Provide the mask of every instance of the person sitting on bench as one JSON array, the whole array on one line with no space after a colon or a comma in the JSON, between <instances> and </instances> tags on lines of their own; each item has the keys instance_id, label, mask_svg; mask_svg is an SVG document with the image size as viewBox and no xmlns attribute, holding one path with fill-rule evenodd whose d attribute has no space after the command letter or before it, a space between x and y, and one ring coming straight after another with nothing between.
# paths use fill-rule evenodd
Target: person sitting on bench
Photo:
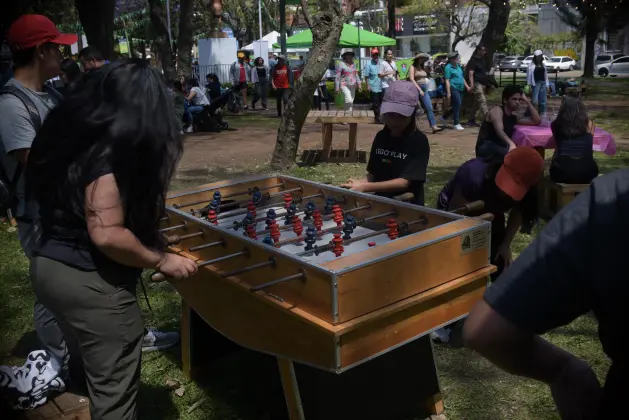
<instances>
[{"instance_id":1,"label":"person sitting on bench","mask_svg":"<svg viewBox=\"0 0 629 420\"><path fill-rule=\"evenodd\" d=\"M510 85L505 87L502 94L502 106L497 106L490 109L485 116L482 122L479 132L475 149L476 157L481 157L490 158L496 156L503 157L510 151L516 148L516 144L511 140L513 133L516 124L523 125L539 125L541 121L539 114L536 108L529 100L523 92L522 87L515 85ZM530 119L518 119L515 113L518 109L521 102L524 102L527 106Z\"/></svg>"},{"instance_id":2,"label":"person sitting on bench","mask_svg":"<svg viewBox=\"0 0 629 420\"><path fill-rule=\"evenodd\" d=\"M556 146L549 171L551 180L558 183L573 184L588 184L599 175L599 169L593 155L593 135L595 127L593 121L589 119L585 106L580 98L570 95L565 95L556 120L552 122L551 127Z\"/></svg>"}]
</instances>

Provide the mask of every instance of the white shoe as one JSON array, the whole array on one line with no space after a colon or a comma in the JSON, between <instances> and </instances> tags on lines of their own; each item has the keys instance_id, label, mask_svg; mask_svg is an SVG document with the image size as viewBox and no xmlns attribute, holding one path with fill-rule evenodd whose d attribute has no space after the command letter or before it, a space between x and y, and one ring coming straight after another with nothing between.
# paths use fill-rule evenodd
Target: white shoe
<instances>
[{"instance_id":1,"label":"white shoe","mask_svg":"<svg viewBox=\"0 0 629 420\"><path fill-rule=\"evenodd\" d=\"M190 126L186 129L186 133L191 133L193 132L193 128L194 127Z\"/></svg>"},{"instance_id":2,"label":"white shoe","mask_svg":"<svg viewBox=\"0 0 629 420\"><path fill-rule=\"evenodd\" d=\"M430 336L433 341L443 343L448 343L449 341L450 335L450 331L446 328L440 328L430 333Z\"/></svg>"},{"instance_id":3,"label":"white shoe","mask_svg":"<svg viewBox=\"0 0 629 420\"><path fill-rule=\"evenodd\" d=\"M162 332L158 330L151 328L147 328L147 332L143 339L142 350L144 352L148 352L152 351L165 349L171 347L175 345L179 342L180 338L179 334L175 332Z\"/></svg>"},{"instance_id":4,"label":"white shoe","mask_svg":"<svg viewBox=\"0 0 629 420\"><path fill-rule=\"evenodd\" d=\"M452 127L456 130L460 130L458 131L464 130L464 127L461 126L461 124L457 124Z\"/></svg>"}]
</instances>

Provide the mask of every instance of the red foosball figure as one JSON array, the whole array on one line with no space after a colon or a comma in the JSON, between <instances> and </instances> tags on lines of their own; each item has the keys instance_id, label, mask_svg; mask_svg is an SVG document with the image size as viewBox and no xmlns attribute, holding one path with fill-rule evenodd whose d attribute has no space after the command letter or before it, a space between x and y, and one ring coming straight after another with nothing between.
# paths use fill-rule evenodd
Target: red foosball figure
<instances>
[{"instance_id":1,"label":"red foosball figure","mask_svg":"<svg viewBox=\"0 0 629 420\"><path fill-rule=\"evenodd\" d=\"M398 225L395 219L391 218L386 225L389 230L388 233L388 237L392 240L396 239L397 238L399 234L398 229Z\"/></svg>"},{"instance_id":2,"label":"red foosball figure","mask_svg":"<svg viewBox=\"0 0 629 420\"><path fill-rule=\"evenodd\" d=\"M284 198L285 208L288 209L293 200L292 196L290 193L286 193L285 195L284 193Z\"/></svg>"},{"instance_id":3,"label":"red foosball figure","mask_svg":"<svg viewBox=\"0 0 629 420\"><path fill-rule=\"evenodd\" d=\"M257 217L256 216L256 207L253 201L249 201L247 205L247 209L248 213L252 214L253 218Z\"/></svg>"},{"instance_id":4,"label":"red foosball figure","mask_svg":"<svg viewBox=\"0 0 629 420\"><path fill-rule=\"evenodd\" d=\"M246 228L246 233L248 237L253 239L257 240L257 238L256 229L254 225L248 225Z\"/></svg>"},{"instance_id":5,"label":"red foosball figure","mask_svg":"<svg viewBox=\"0 0 629 420\"><path fill-rule=\"evenodd\" d=\"M276 221L274 220L273 220L269 227L270 227L270 235L274 242L276 243L278 242L281 235L279 228Z\"/></svg>"},{"instance_id":6,"label":"red foosball figure","mask_svg":"<svg viewBox=\"0 0 629 420\"><path fill-rule=\"evenodd\" d=\"M334 205L332 208L332 211L334 215L333 219L336 224L340 227L342 225L343 219L343 212L342 208L338 205Z\"/></svg>"},{"instance_id":7,"label":"red foosball figure","mask_svg":"<svg viewBox=\"0 0 629 420\"><path fill-rule=\"evenodd\" d=\"M303 231L303 227L301 219L296 215L294 215L292 221L293 226L293 230L296 234L297 236L301 236L301 235Z\"/></svg>"},{"instance_id":8,"label":"red foosball figure","mask_svg":"<svg viewBox=\"0 0 629 420\"><path fill-rule=\"evenodd\" d=\"M320 232L323 224L322 218L320 210L316 209L313 212L313 217L314 221L313 223L317 231Z\"/></svg>"},{"instance_id":9,"label":"red foosball figure","mask_svg":"<svg viewBox=\"0 0 629 420\"><path fill-rule=\"evenodd\" d=\"M216 225L218 224L217 217L215 210L209 210L208 215L208 219L212 224Z\"/></svg>"},{"instance_id":10,"label":"red foosball figure","mask_svg":"<svg viewBox=\"0 0 629 420\"><path fill-rule=\"evenodd\" d=\"M341 256L344 251L343 242L343 240L340 233L335 233L332 242L334 245L332 251L335 255L337 257Z\"/></svg>"}]
</instances>

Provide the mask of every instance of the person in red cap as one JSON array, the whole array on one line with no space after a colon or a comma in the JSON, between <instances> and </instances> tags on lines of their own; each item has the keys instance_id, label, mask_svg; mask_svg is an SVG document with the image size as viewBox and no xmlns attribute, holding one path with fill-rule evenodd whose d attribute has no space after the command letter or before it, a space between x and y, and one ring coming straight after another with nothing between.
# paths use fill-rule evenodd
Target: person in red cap
<instances>
[{"instance_id":1,"label":"person in red cap","mask_svg":"<svg viewBox=\"0 0 629 420\"><path fill-rule=\"evenodd\" d=\"M493 217L491 232L490 262L498 267L497 272L491 275L492 282L513 262L511 245L517 233L524 224L527 232L538 217L537 189L535 188L542 176L544 167L544 160L535 149L527 147L519 147L508 153L503 161L499 159L475 158L464 163L440 192L437 201L437 208L446 211L462 207L466 204L480 200L486 204L478 213L469 214L469 216L477 216L483 213L491 213ZM461 324L456 323L448 327L438 329L432 335L434 340L444 342L449 342L450 331ZM505 222L505 215L508 211L508 220Z\"/></svg>"},{"instance_id":2,"label":"person in red cap","mask_svg":"<svg viewBox=\"0 0 629 420\"><path fill-rule=\"evenodd\" d=\"M367 168L367 176L362 179L351 179L340 187L362 192L372 192L378 195L391 198L408 192L413 193L412 204L424 205L424 186L430 152L429 144L426 135L416 128L415 117L418 108L417 91L411 82L405 81L392 81L385 93L381 108L382 118L386 126L376 135L372 145Z\"/></svg>"},{"instance_id":3,"label":"person in red cap","mask_svg":"<svg viewBox=\"0 0 629 420\"><path fill-rule=\"evenodd\" d=\"M51 20L41 15L23 15L13 22L7 33L7 41L12 53L14 68L14 77L7 82L0 95L0 165L15 194L14 214L17 220L19 239L24 252L31 261L33 248L38 237L38 210L36 204L26 199L24 180L23 176L28 160L29 152L37 130L48 114L59 102L61 95L45 84L46 81L59 75L62 55L59 49L60 45L71 45L77 41L77 36L72 34L61 34ZM52 313L36 300L34 307L35 328L42 343L52 357L53 367L61 377L65 377L67 373L68 352L60 329Z\"/></svg>"},{"instance_id":4,"label":"person in red cap","mask_svg":"<svg viewBox=\"0 0 629 420\"><path fill-rule=\"evenodd\" d=\"M371 61L367 64L365 66L363 70L363 76L366 82L367 88L370 94L372 105L372 109L375 116L375 122L380 125L381 121L380 116L380 111L383 95L382 80L379 76L380 70L379 50L376 48L371 49Z\"/></svg>"}]
</instances>

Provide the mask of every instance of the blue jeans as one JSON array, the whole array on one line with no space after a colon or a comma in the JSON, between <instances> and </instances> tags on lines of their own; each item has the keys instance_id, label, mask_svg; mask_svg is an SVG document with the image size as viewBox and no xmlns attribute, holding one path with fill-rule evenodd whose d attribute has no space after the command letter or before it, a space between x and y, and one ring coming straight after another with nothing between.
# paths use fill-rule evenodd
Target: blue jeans
<instances>
[{"instance_id":1,"label":"blue jeans","mask_svg":"<svg viewBox=\"0 0 629 420\"><path fill-rule=\"evenodd\" d=\"M420 85L420 87L424 93L423 97L420 94L419 98L423 105L430 125L432 127L436 126L436 122L434 114L432 107L432 104L430 96L427 91L427 85L425 84Z\"/></svg>"},{"instance_id":2,"label":"blue jeans","mask_svg":"<svg viewBox=\"0 0 629 420\"><path fill-rule=\"evenodd\" d=\"M539 113L541 114L546 112L547 106L546 108L547 102L547 86L545 82L537 82L532 88L532 103L536 105Z\"/></svg>"},{"instance_id":3,"label":"blue jeans","mask_svg":"<svg viewBox=\"0 0 629 420\"><path fill-rule=\"evenodd\" d=\"M463 92L455 89L451 87L451 109L444 113L443 118L448 119L451 115L453 119L453 124L456 125L460 123L460 113L462 101L462 96Z\"/></svg>"},{"instance_id":4,"label":"blue jeans","mask_svg":"<svg viewBox=\"0 0 629 420\"><path fill-rule=\"evenodd\" d=\"M193 122L193 116L203 111L204 107L202 106L188 106L188 107L185 113L186 117L186 121L190 124L194 123Z\"/></svg>"}]
</instances>

